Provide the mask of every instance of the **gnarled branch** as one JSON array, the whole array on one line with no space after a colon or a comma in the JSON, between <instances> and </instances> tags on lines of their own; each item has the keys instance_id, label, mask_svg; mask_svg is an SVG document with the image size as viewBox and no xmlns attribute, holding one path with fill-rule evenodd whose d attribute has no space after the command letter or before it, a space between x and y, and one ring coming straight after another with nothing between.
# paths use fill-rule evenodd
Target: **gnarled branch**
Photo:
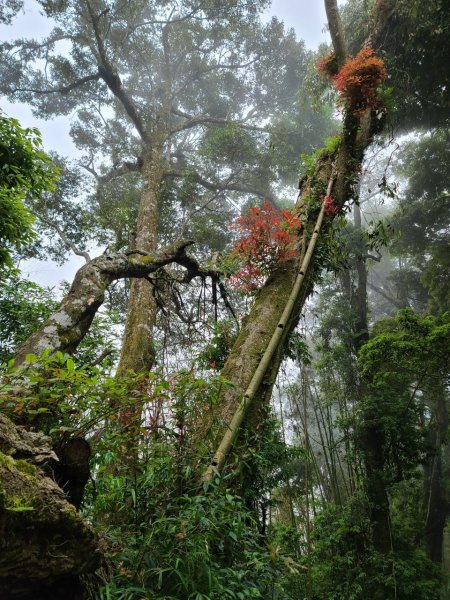
<instances>
[{"instance_id":1,"label":"gnarled branch","mask_svg":"<svg viewBox=\"0 0 450 600\"><path fill-rule=\"evenodd\" d=\"M233 126L252 131L256 131L266 133L270 133L270 130L267 128L251 125L241 121L233 121L228 119L206 115L191 115L173 107L171 111L174 115L185 118L185 122L175 127L171 128L170 135L173 135L194 127L205 125L222 125Z\"/></svg>"},{"instance_id":2,"label":"gnarled branch","mask_svg":"<svg viewBox=\"0 0 450 600\"><path fill-rule=\"evenodd\" d=\"M269 190L264 191L255 187L255 186L241 182L234 182L230 179L221 181L211 181L196 173L195 178L198 184L211 191L234 191L248 194L252 194L262 199L269 201L276 206L277 200ZM167 177L179 178L184 177L183 171L173 168L166 170L164 176Z\"/></svg>"},{"instance_id":3,"label":"gnarled branch","mask_svg":"<svg viewBox=\"0 0 450 600\"><path fill-rule=\"evenodd\" d=\"M61 239L68 249L72 250L74 254L83 257L87 264L91 259L90 255L85 251L79 249L68 237L65 233L59 226L56 222L53 221L49 218L41 215L37 218L41 221L56 231Z\"/></svg>"},{"instance_id":4,"label":"gnarled branch","mask_svg":"<svg viewBox=\"0 0 450 600\"><path fill-rule=\"evenodd\" d=\"M45 350L73 353L87 332L98 309L103 302L106 290L113 281L127 277L144 278L171 263L177 263L188 271L177 279L181 282L187 283L197 276L218 278L218 270L201 267L196 259L186 254L186 248L194 243L189 240L180 240L153 254L135 250L124 253L105 254L95 258L79 269L69 291L56 311L43 324L40 329L27 339L19 348L15 356L16 364L24 363L27 354L40 354Z\"/></svg>"}]
</instances>

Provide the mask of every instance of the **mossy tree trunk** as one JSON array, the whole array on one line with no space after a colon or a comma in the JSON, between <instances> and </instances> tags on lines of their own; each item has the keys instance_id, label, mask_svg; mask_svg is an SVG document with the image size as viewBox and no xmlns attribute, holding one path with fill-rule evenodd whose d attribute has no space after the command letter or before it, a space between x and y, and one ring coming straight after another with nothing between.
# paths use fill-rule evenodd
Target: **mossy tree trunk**
<instances>
[{"instance_id":1,"label":"mossy tree trunk","mask_svg":"<svg viewBox=\"0 0 450 600\"><path fill-rule=\"evenodd\" d=\"M341 209L346 201L352 198L354 184L358 179L364 152L372 138L372 120L377 117L368 110L362 116L347 112L344 121L344 129L339 147L334 153L324 154L319 160L313 173L303 182L296 205L296 209L304 221L304 241L299 246L297 260L281 264L259 292L221 373L234 384L224 392L219 404L220 415L216 422L223 423L221 431L217 433L217 439L228 436L233 417L240 408L244 392L248 387L270 340L279 324L279 320L288 299L306 248L312 235L321 203L321 197L327 194L327 189L330 179L334 179L332 193L336 207ZM278 349L274 354L256 394L250 403L245 408L244 429L254 432L261 428L261 416L270 396L289 336L298 321L305 301L314 286L314 280L321 268L320 261L314 253L304 277L303 285L297 298L288 323L284 326ZM328 233L335 214L326 214L319 239L319 245L324 249ZM210 471L216 466L213 458Z\"/></svg>"},{"instance_id":2,"label":"mossy tree trunk","mask_svg":"<svg viewBox=\"0 0 450 600\"><path fill-rule=\"evenodd\" d=\"M153 293L152 284L147 278L132 280L131 284L127 317L119 364L117 371L117 376L126 375L128 371L138 372L147 372L151 369L154 360L153 329L156 319L157 308ZM157 249L158 232L159 200L163 171L160 143L155 146L148 148L144 153L142 170L143 188L141 196L136 226L135 248L152 255Z\"/></svg>"}]
</instances>

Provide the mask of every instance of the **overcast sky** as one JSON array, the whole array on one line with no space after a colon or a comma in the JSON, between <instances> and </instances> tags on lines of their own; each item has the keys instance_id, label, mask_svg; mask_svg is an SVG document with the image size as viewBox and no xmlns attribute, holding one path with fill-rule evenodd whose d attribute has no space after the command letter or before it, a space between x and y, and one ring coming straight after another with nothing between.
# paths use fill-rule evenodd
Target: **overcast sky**
<instances>
[{"instance_id":1,"label":"overcast sky","mask_svg":"<svg viewBox=\"0 0 450 600\"><path fill-rule=\"evenodd\" d=\"M303 39L308 48L315 49L322 42L327 40L327 34L325 30L326 16L322 0L273 0L271 6L266 12L267 18L274 16L283 21L288 28L293 28L299 39ZM77 152L72 143L69 135L70 117L56 117L47 122L33 116L31 110L28 106L17 104L12 104L0 97L0 106L7 115L18 118L24 127L38 127L42 133L44 148L48 151L53 150L63 155L75 156ZM40 38L48 34L52 27L45 17L40 14L39 7L34 0L25 0L25 13L18 16L13 25L8 27L0 25L0 39L4 40L29 37ZM58 267L53 263L43 263L39 261L29 261L21 265L22 269L28 272L30 277L42 285L57 286L62 279L71 280L75 272L85 262L82 258L74 256L64 267Z\"/></svg>"}]
</instances>

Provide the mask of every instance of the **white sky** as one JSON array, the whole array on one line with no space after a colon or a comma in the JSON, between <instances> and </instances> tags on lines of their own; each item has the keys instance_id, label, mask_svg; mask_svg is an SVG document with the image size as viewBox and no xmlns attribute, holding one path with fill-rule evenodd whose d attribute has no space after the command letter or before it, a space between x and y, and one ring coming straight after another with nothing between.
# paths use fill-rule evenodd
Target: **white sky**
<instances>
[{"instance_id":1,"label":"white sky","mask_svg":"<svg viewBox=\"0 0 450 600\"><path fill-rule=\"evenodd\" d=\"M313 49L328 38L325 28L326 16L322 0L272 0L272 5L266 12L267 18L274 16L283 21L287 28L294 28L298 38L303 39L308 48ZM0 97L0 108L8 115L19 119L24 127L36 127L42 132L44 149L48 151L52 150L67 156L76 156L77 152L69 137L70 121L69 117L55 117L48 121L44 121L33 116L29 106L18 104L11 104L5 99ZM52 28L47 19L40 14L38 5L32 0L25 0L25 13L18 16L13 25L8 27L0 25L0 39L4 40L31 37L40 38L49 33ZM77 269L84 264L84 259L74 256L68 263L60 267L53 263L32 260L20 265L24 272L28 272L30 277L41 285L56 286L64 279L71 281Z\"/></svg>"}]
</instances>

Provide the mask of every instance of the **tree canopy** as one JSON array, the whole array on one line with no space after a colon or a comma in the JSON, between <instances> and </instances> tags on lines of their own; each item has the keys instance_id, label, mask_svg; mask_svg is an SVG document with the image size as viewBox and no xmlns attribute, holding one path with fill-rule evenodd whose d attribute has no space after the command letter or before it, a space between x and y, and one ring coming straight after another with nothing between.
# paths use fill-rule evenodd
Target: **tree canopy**
<instances>
[{"instance_id":1,"label":"tree canopy","mask_svg":"<svg viewBox=\"0 0 450 600\"><path fill-rule=\"evenodd\" d=\"M35 129L23 129L17 120L0 114L0 265L12 265L12 254L13 250L19 250L33 239L33 217L24 205L25 200L36 200L42 197L44 193L54 189L58 173L58 169L51 165L51 158L42 151L40 133Z\"/></svg>"}]
</instances>

